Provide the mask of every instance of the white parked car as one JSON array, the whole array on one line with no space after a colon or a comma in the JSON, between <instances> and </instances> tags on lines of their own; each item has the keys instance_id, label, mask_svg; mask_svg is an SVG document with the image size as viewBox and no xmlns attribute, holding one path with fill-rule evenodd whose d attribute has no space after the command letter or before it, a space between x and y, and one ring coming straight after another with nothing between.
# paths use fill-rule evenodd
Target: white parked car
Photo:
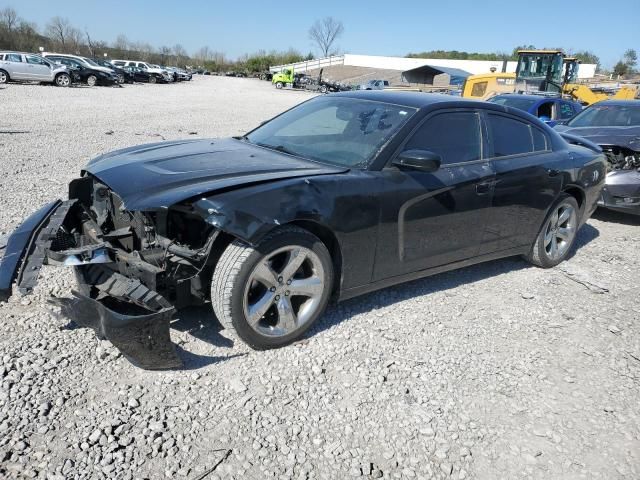
<instances>
[{"instance_id":1,"label":"white parked car","mask_svg":"<svg viewBox=\"0 0 640 480\"><path fill-rule=\"evenodd\" d=\"M69 69L65 66L56 64L45 59L38 55L19 52L7 51L0 51L0 85L12 81L34 81L52 83L58 86L67 87L71 84L72 78Z\"/></svg>"},{"instance_id":2,"label":"white parked car","mask_svg":"<svg viewBox=\"0 0 640 480\"><path fill-rule=\"evenodd\" d=\"M142 69L150 73L157 73L163 76L165 81L169 82L173 81L173 75L166 70L159 67L159 66L140 61L126 60L111 60L111 63L115 66L122 68L127 67L137 67Z\"/></svg>"}]
</instances>

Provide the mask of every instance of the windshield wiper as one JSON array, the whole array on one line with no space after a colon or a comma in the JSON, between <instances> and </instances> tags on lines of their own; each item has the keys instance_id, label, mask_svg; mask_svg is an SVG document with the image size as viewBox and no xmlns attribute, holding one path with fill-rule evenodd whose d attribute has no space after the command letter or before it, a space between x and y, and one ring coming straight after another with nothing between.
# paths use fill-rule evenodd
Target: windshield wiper
<instances>
[{"instance_id":1,"label":"windshield wiper","mask_svg":"<svg viewBox=\"0 0 640 480\"><path fill-rule=\"evenodd\" d=\"M276 146L268 144L260 143L256 143L256 145L273 150L292 155L296 156L300 156L300 154L291 150L286 147L282 145L278 145Z\"/></svg>"}]
</instances>

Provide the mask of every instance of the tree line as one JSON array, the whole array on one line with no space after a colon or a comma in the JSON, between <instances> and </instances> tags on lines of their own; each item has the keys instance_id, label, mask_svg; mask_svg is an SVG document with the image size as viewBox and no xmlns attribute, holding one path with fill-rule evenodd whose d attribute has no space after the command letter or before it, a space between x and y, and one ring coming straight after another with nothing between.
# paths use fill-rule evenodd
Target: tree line
<instances>
[{"instance_id":1,"label":"tree line","mask_svg":"<svg viewBox=\"0 0 640 480\"><path fill-rule=\"evenodd\" d=\"M38 53L40 47L47 51L79 55L93 58L103 57L106 52L108 58L140 60L155 64L183 67L190 66L218 72L227 70L251 72L267 71L270 66L313 59L313 54L304 55L292 48L285 51L259 51L253 54L246 54L235 60L227 58L225 54L208 46L203 46L191 54L180 44L156 47L146 42L132 41L123 34L118 35L113 43L94 38L87 29L82 30L72 25L68 19L57 16L50 19L42 30L37 24L19 16L15 9L8 7L0 10L0 50L14 50Z\"/></svg>"}]
</instances>

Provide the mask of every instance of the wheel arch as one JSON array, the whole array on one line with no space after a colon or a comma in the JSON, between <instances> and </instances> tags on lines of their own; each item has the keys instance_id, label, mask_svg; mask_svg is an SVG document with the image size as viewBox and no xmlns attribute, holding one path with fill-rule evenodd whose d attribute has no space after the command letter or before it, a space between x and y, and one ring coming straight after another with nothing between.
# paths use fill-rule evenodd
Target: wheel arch
<instances>
[{"instance_id":1,"label":"wheel arch","mask_svg":"<svg viewBox=\"0 0 640 480\"><path fill-rule=\"evenodd\" d=\"M295 220L288 225L295 225L308 231L320 239L329 252L332 260L334 272L334 277L335 281L332 287L332 294L337 294L340 290L342 275L342 252L340 244L334 232L327 226L315 221L309 220Z\"/></svg>"},{"instance_id":2,"label":"wheel arch","mask_svg":"<svg viewBox=\"0 0 640 480\"><path fill-rule=\"evenodd\" d=\"M0 68L0 71L4 72L7 78L7 82L11 81L11 77L8 71L4 69Z\"/></svg>"},{"instance_id":3,"label":"wheel arch","mask_svg":"<svg viewBox=\"0 0 640 480\"><path fill-rule=\"evenodd\" d=\"M568 184L563 187L562 193L565 193L574 197L578 204L579 208L580 218L583 216L585 208L586 198L586 194L583 188L576 184Z\"/></svg>"},{"instance_id":4,"label":"wheel arch","mask_svg":"<svg viewBox=\"0 0 640 480\"><path fill-rule=\"evenodd\" d=\"M335 233L327 226L317 221L306 219L296 219L289 222L280 224L275 224L269 229L261 229L260 234L249 238L241 232L237 231L231 231L227 229L220 229L220 233L214 242L208 264L214 268L223 251L235 240L240 240L253 246L259 244L262 239L273 231L285 226L296 226L310 232L318 238L328 250L331 257L334 271L334 284L332 287L332 294L339 293L342 282L343 258L341 245Z\"/></svg>"}]
</instances>

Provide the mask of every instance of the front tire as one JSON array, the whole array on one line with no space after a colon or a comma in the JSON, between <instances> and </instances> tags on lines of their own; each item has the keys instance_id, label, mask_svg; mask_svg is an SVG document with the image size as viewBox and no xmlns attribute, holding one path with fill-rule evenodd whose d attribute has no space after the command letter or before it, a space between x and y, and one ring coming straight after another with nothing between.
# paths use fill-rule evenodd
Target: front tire
<instances>
[{"instance_id":1,"label":"front tire","mask_svg":"<svg viewBox=\"0 0 640 480\"><path fill-rule=\"evenodd\" d=\"M97 83L97 78L95 75L91 75L89 76L88 76L86 81L87 85L92 87L96 85Z\"/></svg>"},{"instance_id":2,"label":"front tire","mask_svg":"<svg viewBox=\"0 0 640 480\"><path fill-rule=\"evenodd\" d=\"M6 71L2 70L0 70L0 84L4 84L8 83L10 79L9 75Z\"/></svg>"},{"instance_id":3,"label":"front tire","mask_svg":"<svg viewBox=\"0 0 640 480\"><path fill-rule=\"evenodd\" d=\"M60 73L62 74L58 74L55 78L55 85L59 87L69 87L71 83L71 78L68 74L64 73Z\"/></svg>"},{"instance_id":4,"label":"front tire","mask_svg":"<svg viewBox=\"0 0 640 480\"><path fill-rule=\"evenodd\" d=\"M211 299L214 312L223 327L233 329L242 340L254 349L267 349L280 347L292 343L303 335L323 313L329 301L333 283L333 266L328 250L318 238L306 230L293 226L287 226L270 233L254 248L239 240L232 242L222 254L214 271L211 288Z\"/></svg>"},{"instance_id":5,"label":"front tire","mask_svg":"<svg viewBox=\"0 0 640 480\"><path fill-rule=\"evenodd\" d=\"M157 78L154 76L150 76L149 79L149 83L151 84L155 84L157 82Z\"/></svg>"},{"instance_id":6,"label":"front tire","mask_svg":"<svg viewBox=\"0 0 640 480\"><path fill-rule=\"evenodd\" d=\"M579 225L579 206L574 197L563 193L551 209L545 221L527 258L530 263L543 268L550 268L556 266L567 258L574 244Z\"/></svg>"},{"instance_id":7,"label":"front tire","mask_svg":"<svg viewBox=\"0 0 640 480\"><path fill-rule=\"evenodd\" d=\"M281 82L276 82L276 84L275 85L277 89L282 89L283 87L283 83Z\"/></svg>"}]
</instances>

